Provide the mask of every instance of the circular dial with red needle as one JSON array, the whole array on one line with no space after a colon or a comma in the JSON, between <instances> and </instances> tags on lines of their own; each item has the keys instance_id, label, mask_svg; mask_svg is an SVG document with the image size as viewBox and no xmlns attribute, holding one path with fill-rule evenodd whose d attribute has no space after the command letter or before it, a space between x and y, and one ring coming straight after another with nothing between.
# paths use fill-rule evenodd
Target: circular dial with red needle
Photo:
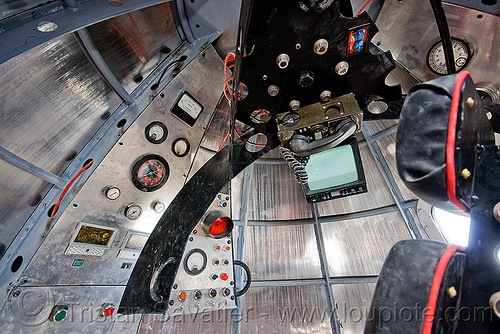
<instances>
[{"instance_id":1,"label":"circular dial with red needle","mask_svg":"<svg viewBox=\"0 0 500 334\"><path fill-rule=\"evenodd\" d=\"M146 155L136 161L132 169L131 177L134 184L139 190L146 192L157 190L163 186L167 180L169 175L169 169L167 161L162 157L158 155Z\"/></svg>"}]
</instances>

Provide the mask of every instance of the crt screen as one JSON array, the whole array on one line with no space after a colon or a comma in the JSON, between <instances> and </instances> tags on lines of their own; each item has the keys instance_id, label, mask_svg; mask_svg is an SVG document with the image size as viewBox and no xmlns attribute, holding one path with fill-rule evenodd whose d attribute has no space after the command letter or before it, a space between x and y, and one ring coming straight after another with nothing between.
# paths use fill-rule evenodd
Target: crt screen
<instances>
[{"instance_id":1,"label":"crt screen","mask_svg":"<svg viewBox=\"0 0 500 334\"><path fill-rule=\"evenodd\" d=\"M344 145L311 155L309 160L305 168L308 175L308 186L311 191L326 189L343 185L358 180L358 174L353 151L351 145Z\"/></svg>"}]
</instances>

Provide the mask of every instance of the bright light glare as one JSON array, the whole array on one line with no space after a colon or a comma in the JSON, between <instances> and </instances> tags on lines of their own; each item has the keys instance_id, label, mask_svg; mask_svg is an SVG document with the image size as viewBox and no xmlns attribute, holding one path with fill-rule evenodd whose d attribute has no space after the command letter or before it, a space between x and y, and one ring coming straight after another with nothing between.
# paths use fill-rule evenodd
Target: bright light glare
<instances>
[{"instance_id":1,"label":"bright light glare","mask_svg":"<svg viewBox=\"0 0 500 334\"><path fill-rule=\"evenodd\" d=\"M468 243L470 224L470 217L463 216L456 214L440 209L436 207L432 207L432 214L435 222L438 226L444 236L449 243L465 247L467 247Z\"/></svg>"}]
</instances>

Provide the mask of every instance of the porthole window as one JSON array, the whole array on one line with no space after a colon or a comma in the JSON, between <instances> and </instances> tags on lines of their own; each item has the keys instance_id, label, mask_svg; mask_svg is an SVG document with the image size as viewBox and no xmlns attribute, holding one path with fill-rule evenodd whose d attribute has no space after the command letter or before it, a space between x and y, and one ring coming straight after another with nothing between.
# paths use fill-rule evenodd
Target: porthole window
<instances>
[{"instance_id":1,"label":"porthole window","mask_svg":"<svg viewBox=\"0 0 500 334\"><path fill-rule=\"evenodd\" d=\"M436 225L448 243L457 245L467 247L468 243L469 236L470 222L470 217L457 214L453 213L440 209L436 207L432 207L432 217Z\"/></svg>"}]
</instances>

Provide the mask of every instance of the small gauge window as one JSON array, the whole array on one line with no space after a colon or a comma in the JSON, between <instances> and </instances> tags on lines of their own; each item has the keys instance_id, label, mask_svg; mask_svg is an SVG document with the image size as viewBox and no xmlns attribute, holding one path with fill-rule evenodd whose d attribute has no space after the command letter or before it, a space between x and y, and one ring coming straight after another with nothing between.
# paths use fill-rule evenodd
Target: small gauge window
<instances>
[{"instance_id":1,"label":"small gauge window","mask_svg":"<svg viewBox=\"0 0 500 334\"><path fill-rule=\"evenodd\" d=\"M184 138L178 138L173 142L172 147L172 151L174 155L178 157L182 157L186 156L189 152L190 148L190 145L188 140Z\"/></svg>"},{"instance_id":2,"label":"small gauge window","mask_svg":"<svg viewBox=\"0 0 500 334\"><path fill-rule=\"evenodd\" d=\"M121 193L119 188L117 187L107 187L105 191L105 196L110 200L114 200L118 199Z\"/></svg>"},{"instance_id":3,"label":"small gauge window","mask_svg":"<svg viewBox=\"0 0 500 334\"><path fill-rule=\"evenodd\" d=\"M169 174L169 168L167 162L163 157L156 155L147 155L137 160L132 169L132 173L131 177L134 184L138 189L145 192L157 190L164 185L168 178Z\"/></svg>"},{"instance_id":4,"label":"small gauge window","mask_svg":"<svg viewBox=\"0 0 500 334\"><path fill-rule=\"evenodd\" d=\"M441 75L445 75L448 73L444 54L443 42L439 41L433 45L429 51L427 57L427 64L430 69L435 73ZM470 60L471 56L471 50L468 44L464 41L460 39L452 37L452 45L454 56L454 60L455 66L457 71L464 69Z\"/></svg>"},{"instance_id":5,"label":"small gauge window","mask_svg":"<svg viewBox=\"0 0 500 334\"><path fill-rule=\"evenodd\" d=\"M168 134L167 127L161 122L156 121L151 123L146 127L145 131L146 139L150 142L154 144L159 144L165 141L167 137Z\"/></svg>"},{"instance_id":6,"label":"small gauge window","mask_svg":"<svg viewBox=\"0 0 500 334\"><path fill-rule=\"evenodd\" d=\"M133 204L128 206L127 207L125 211L125 215L128 219L132 220L136 220L137 219L141 216L142 212L142 208L138 205Z\"/></svg>"},{"instance_id":7,"label":"small gauge window","mask_svg":"<svg viewBox=\"0 0 500 334\"><path fill-rule=\"evenodd\" d=\"M198 275L204 271L207 265L207 258L206 254L203 250L199 249L192 249L186 256L184 262L184 268L186 272L190 275L194 276Z\"/></svg>"}]
</instances>

